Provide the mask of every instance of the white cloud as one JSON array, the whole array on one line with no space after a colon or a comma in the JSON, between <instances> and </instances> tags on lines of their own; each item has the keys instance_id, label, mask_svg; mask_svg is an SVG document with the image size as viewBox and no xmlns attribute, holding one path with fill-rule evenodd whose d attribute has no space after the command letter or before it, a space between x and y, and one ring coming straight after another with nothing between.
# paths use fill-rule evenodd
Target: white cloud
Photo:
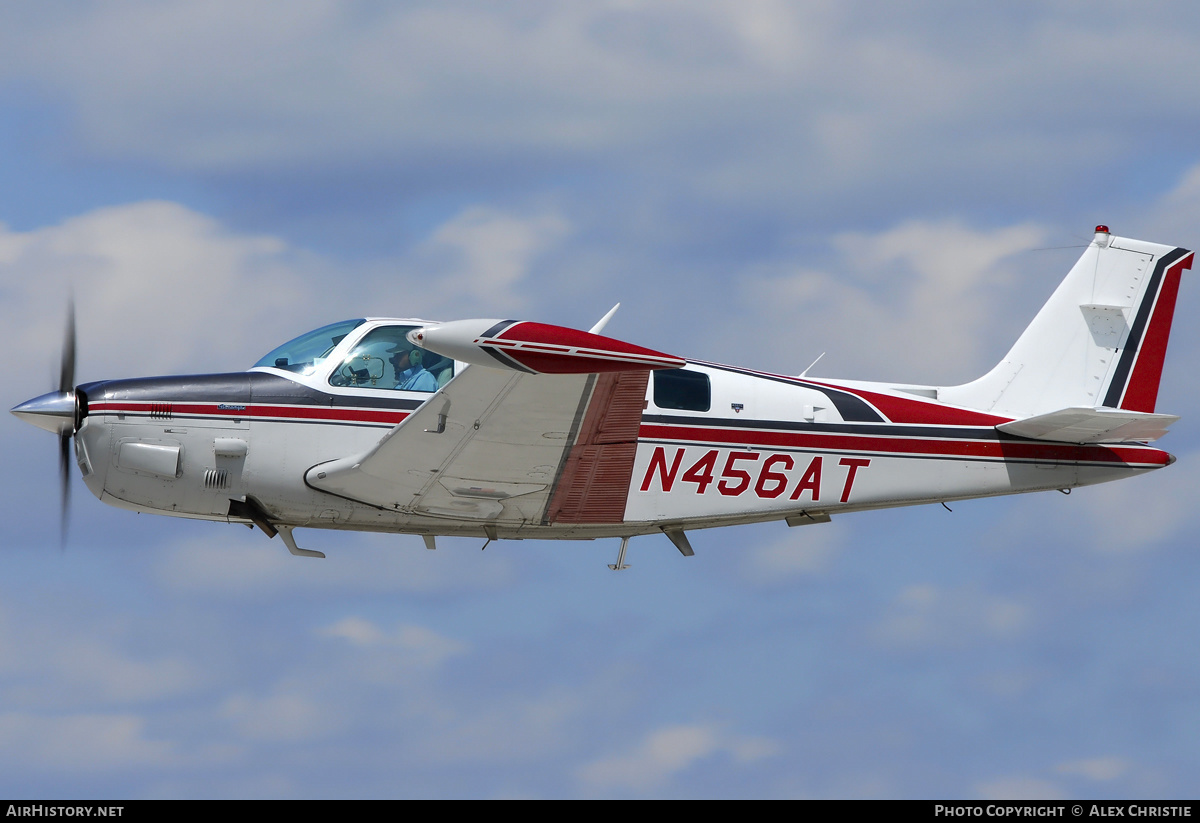
<instances>
[{"instance_id":1,"label":"white cloud","mask_svg":"<svg viewBox=\"0 0 1200 823\"><path fill-rule=\"evenodd\" d=\"M347 617L330 626L326 627L318 633L323 636L342 638L357 646L367 646L378 645L386 642L390 639L385 632L373 623L361 618Z\"/></svg>"},{"instance_id":2,"label":"white cloud","mask_svg":"<svg viewBox=\"0 0 1200 823\"><path fill-rule=\"evenodd\" d=\"M813 524L806 527L793 529L783 538L763 546L757 546L745 555L741 568L743 577L752 582L761 585L792 584L796 577L816 575L826 571L843 546L843 532L837 528L830 528L831 524Z\"/></svg>"},{"instance_id":3,"label":"white cloud","mask_svg":"<svg viewBox=\"0 0 1200 823\"><path fill-rule=\"evenodd\" d=\"M212 219L174 203L153 201L99 209L52 226L28 232L0 231L0 286L8 293L0 306L0 322L24 348L49 362L18 363L24 373L32 366L36 373L57 364L67 297L74 294L79 328L79 380L171 373L188 367L247 368L260 354L261 342L248 348L250 341L275 339L295 325L294 314L308 312L310 286L303 275L309 263L277 238L233 233ZM19 382L10 370L8 380Z\"/></svg>"},{"instance_id":4,"label":"white cloud","mask_svg":"<svg viewBox=\"0 0 1200 823\"><path fill-rule=\"evenodd\" d=\"M468 207L433 229L427 239L387 260L341 264L268 235L239 234L207 216L172 202L151 201L99 209L47 227L19 233L0 225L0 319L10 339L20 340L24 354L0 365L0 376L14 385L30 384L29 397L50 388L57 365L68 296L74 294L78 326L79 362L76 381L199 371L244 370L271 348L308 329L349 316L446 312L441 319L465 316L465 312L499 312L523 306L531 290L524 281L538 257L567 234L568 222L556 213L520 215L480 206Z\"/></svg>"},{"instance_id":5,"label":"white cloud","mask_svg":"<svg viewBox=\"0 0 1200 823\"><path fill-rule=\"evenodd\" d=\"M411 756L422 763L534 762L568 750L573 742L572 729L596 704L594 694L590 701L581 694L555 687L532 695L522 693L497 695L484 706L476 708L462 705L448 705L442 700L430 700L417 708L423 716L436 712L433 725L427 729L427 736L413 745Z\"/></svg>"},{"instance_id":6,"label":"white cloud","mask_svg":"<svg viewBox=\"0 0 1200 823\"><path fill-rule=\"evenodd\" d=\"M526 217L509 214L493 208L477 206L468 208L438 228L427 242L415 251L412 264L414 280L429 285L432 293L423 295L423 299L457 313L472 310L495 314L519 310L530 302L530 286L524 282L536 257L562 240L569 230L568 222L558 214L548 213Z\"/></svg>"},{"instance_id":7,"label":"white cloud","mask_svg":"<svg viewBox=\"0 0 1200 823\"><path fill-rule=\"evenodd\" d=\"M1052 782L1041 779L1021 776L1010 776L997 778L977 784L975 790L980 798L991 800L1059 800L1069 796L1063 788Z\"/></svg>"},{"instance_id":8,"label":"white cloud","mask_svg":"<svg viewBox=\"0 0 1200 823\"><path fill-rule=\"evenodd\" d=\"M448 7L438 4L353 10L326 1L249 8L225 2L199 9L183 4L136 4L28 23L5 44L9 76L31 75L73 101L90 139L111 152L147 151L170 163L197 168L223 168L250 163L260 167L296 163L316 153L377 156L415 150L425 157L452 148L542 147L627 140L628 113L696 82L673 60L680 52L659 38L670 37L672 20L664 16L576 7L548 7L532 13L487 5ZM686 13L700 32L737 48L738 42L714 27L711 15ZM711 62L688 55L686 68L696 71Z\"/></svg>"},{"instance_id":9,"label":"white cloud","mask_svg":"<svg viewBox=\"0 0 1200 823\"><path fill-rule=\"evenodd\" d=\"M120 703L144 701L193 692L208 679L187 660L177 656L168 656L148 661L133 659L90 637L85 643L71 642L57 645L54 652L54 666L58 671L49 676L59 683L74 683L80 694L90 691L97 698Z\"/></svg>"},{"instance_id":10,"label":"white cloud","mask_svg":"<svg viewBox=\"0 0 1200 823\"><path fill-rule=\"evenodd\" d=\"M589 764L578 770L582 781L597 787L646 791L659 785L697 761L706 758L718 750L719 738L715 728L707 726L672 726L652 732L634 750L622 755L602 759Z\"/></svg>"},{"instance_id":11,"label":"white cloud","mask_svg":"<svg viewBox=\"0 0 1200 823\"><path fill-rule=\"evenodd\" d=\"M465 644L440 634L426 627L404 623L389 632L374 623L359 617L347 617L319 630L318 635L342 639L357 647L379 651L391 649L401 653L409 664L433 668L449 657L465 653L469 647Z\"/></svg>"},{"instance_id":12,"label":"white cloud","mask_svg":"<svg viewBox=\"0 0 1200 823\"><path fill-rule=\"evenodd\" d=\"M263 697L255 697L243 694L232 695L223 702L217 715L232 724L240 736L253 741L294 743L328 735L342 727L342 719L336 709L336 703L297 691L283 691Z\"/></svg>"},{"instance_id":13,"label":"white cloud","mask_svg":"<svg viewBox=\"0 0 1200 823\"><path fill-rule=\"evenodd\" d=\"M10 770L29 768L70 772L109 771L134 767L168 767L177 759L170 743L145 738L145 721L136 715L124 714L73 714L61 716L43 716L24 713L11 712L0 715L0 758Z\"/></svg>"},{"instance_id":14,"label":"white cloud","mask_svg":"<svg viewBox=\"0 0 1200 823\"><path fill-rule=\"evenodd\" d=\"M331 590L424 592L477 591L503 587L513 579L514 565L500 553L462 552L465 542L443 538L438 552L428 552L417 537L409 535L376 536L317 530L298 530L296 539L304 548L317 548L328 554L325 559L292 557L279 539L269 540L260 533L221 524L211 524L212 536L185 540L164 550L156 572L161 582L174 590L234 594L253 598L301 590Z\"/></svg>"},{"instance_id":15,"label":"white cloud","mask_svg":"<svg viewBox=\"0 0 1200 823\"><path fill-rule=\"evenodd\" d=\"M580 779L593 790L646 792L659 788L696 763L721 753L731 754L738 762L749 762L778 754L781 748L773 741L763 738L740 738L727 733L716 725L694 724L663 727L648 734L639 745L624 754L599 759L580 768L577 773Z\"/></svg>"},{"instance_id":16,"label":"white cloud","mask_svg":"<svg viewBox=\"0 0 1200 823\"><path fill-rule=\"evenodd\" d=\"M998 317L1008 319L998 302L1013 298L1007 287L1017 278L1014 256L1036 247L1046 231L1028 224L990 230L970 228L957 221L912 221L875 234L845 233L832 239L836 255L825 272L781 263L775 271L752 278L743 298L751 318L746 323L760 331L755 336L755 347L831 353L814 374L838 368L838 375L870 379L949 384L978 376L1004 353L991 354L989 334ZM1019 308L1028 323L1041 305L1027 298L1029 304ZM1047 297L1057 281L1045 290Z\"/></svg>"},{"instance_id":17,"label":"white cloud","mask_svg":"<svg viewBox=\"0 0 1200 823\"><path fill-rule=\"evenodd\" d=\"M1018 640L1032 622L1031 608L1015 600L988 595L967 588L947 589L930 584L911 585L902 590L873 632L875 639L892 649L968 646L981 638L1010 641Z\"/></svg>"},{"instance_id":18,"label":"white cloud","mask_svg":"<svg viewBox=\"0 0 1200 823\"><path fill-rule=\"evenodd\" d=\"M26 604L11 604L0 611L0 691L7 706L55 710L83 705L122 706L194 694L211 680L185 656L173 651L149 655L136 654L126 648L139 642L140 628L113 616L81 623L75 613L56 614L31 626L22 626L30 611Z\"/></svg>"},{"instance_id":19,"label":"white cloud","mask_svg":"<svg viewBox=\"0 0 1200 823\"><path fill-rule=\"evenodd\" d=\"M1124 776L1131 769L1131 764L1123 758L1115 756L1104 756L1061 763L1054 768L1059 773L1071 775L1078 775L1097 782L1108 782Z\"/></svg>"},{"instance_id":20,"label":"white cloud","mask_svg":"<svg viewBox=\"0 0 1200 823\"><path fill-rule=\"evenodd\" d=\"M1197 228L1200 224L1200 162L1185 171L1174 188L1159 198L1156 204L1146 213L1136 213L1129 216L1139 230L1147 233L1147 238L1164 243L1187 247L1194 250L1200 248L1200 235ZM1198 268L1193 265L1193 274L1184 277L1194 277Z\"/></svg>"},{"instance_id":21,"label":"white cloud","mask_svg":"<svg viewBox=\"0 0 1200 823\"><path fill-rule=\"evenodd\" d=\"M826 198L890 185L898 195L922 196L929 173L940 169L943 179L987 179L1000 187L1107 162L1151 125L1195 121L1185 82L1198 68L1178 6L1159 14L1112 5L1083 17L1070 8L1010 16L981 5L947 14L921 5L883 12L876 5L757 2L546 4L431 3L347 5L316 0L281 4L98 3L64 15L52 8L7 13L0 31L0 77L13 86L36 88L60 101L90 151L195 170L306 169L319 157L321 168L403 165L419 169L448 156L499 160L579 153L634 167L646 162L674 164L699 185ZM1138 100L1140 117L1120 116L1103 100ZM1052 115L1056 128L1035 128Z\"/></svg>"}]
</instances>

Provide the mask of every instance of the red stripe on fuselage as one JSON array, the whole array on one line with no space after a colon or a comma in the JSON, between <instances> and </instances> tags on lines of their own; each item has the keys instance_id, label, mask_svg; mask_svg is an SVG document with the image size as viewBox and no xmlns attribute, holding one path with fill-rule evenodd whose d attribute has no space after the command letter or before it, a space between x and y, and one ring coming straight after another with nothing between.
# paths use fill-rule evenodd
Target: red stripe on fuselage
<instances>
[{"instance_id":1,"label":"red stripe on fuselage","mask_svg":"<svg viewBox=\"0 0 1200 823\"><path fill-rule=\"evenodd\" d=\"M693 361L698 364L726 371L771 379L787 384L850 395L858 398L868 405L887 422L923 425L976 426L993 426L1010 421L1014 418L992 415L987 413L945 405L933 400L925 400L915 397L902 397L840 384L836 382L789 376L743 368L737 368L701 361Z\"/></svg>"},{"instance_id":2,"label":"red stripe on fuselage","mask_svg":"<svg viewBox=\"0 0 1200 823\"><path fill-rule=\"evenodd\" d=\"M1148 447L1122 447L1045 443L991 439L983 440L877 436L846 434L770 431L689 426L671 426L643 424L639 433L642 439L679 441L684 444L722 444L746 446L752 448L785 448L839 452L886 453L927 457L956 457L998 460L1018 460L1073 463L1080 462L1137 465L1167 465L1170 459L1168 453Z\"/></svg>"},{"instance_id":3,"label":"red stripe on fuselage","mask_svg":"<svg viewBox=\"0 0 1200 823\"><path fill-rule=\"evenodd\" d=\"M994 426L1001 423L1010 422L1011 418L992 415L980 412L952 407L938 403L898 397L877 392L806 379L805 382L815 386L842 391L856 396L870 403L890 421L894 423L966 426Z\"/></svg>"}]
</instances>

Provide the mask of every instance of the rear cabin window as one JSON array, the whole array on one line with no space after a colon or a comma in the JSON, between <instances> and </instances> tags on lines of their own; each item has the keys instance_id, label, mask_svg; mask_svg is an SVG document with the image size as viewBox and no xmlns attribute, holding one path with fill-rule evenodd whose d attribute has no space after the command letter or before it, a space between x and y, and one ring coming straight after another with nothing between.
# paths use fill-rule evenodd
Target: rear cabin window
<instances>
[{"instance_id":1,"label":"rear cabin window","mask_svg":"<svg viewBox=\"0 0 1200 823\"><path fill-rule=\"evenodd\" d=\"M657 370L653 373L654 387L654 404L660 408L707 412L711 407L711 389L708 375L700 372L684 369Z\"/></svg>"}]
</instances>

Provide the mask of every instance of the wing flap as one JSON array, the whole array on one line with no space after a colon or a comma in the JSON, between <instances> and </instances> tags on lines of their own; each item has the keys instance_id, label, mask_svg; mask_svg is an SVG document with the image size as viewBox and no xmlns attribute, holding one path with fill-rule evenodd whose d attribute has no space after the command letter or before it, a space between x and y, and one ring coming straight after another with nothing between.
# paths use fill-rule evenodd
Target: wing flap
<instances>
[{"instance_id":1,"label":"wing flap","mask_svg":"<svg viewBox=\"0 0 1200 823\"><path fill-rule=\"evenodd\" d=\"M997 425L997 429L1006 433L1034 439L1076 443L1111 443L1131 441L1153 441L1164 435L1170 425L1179 420L1179 416L1105 408L1073 407Z\"/></svg>"}]
</instances>

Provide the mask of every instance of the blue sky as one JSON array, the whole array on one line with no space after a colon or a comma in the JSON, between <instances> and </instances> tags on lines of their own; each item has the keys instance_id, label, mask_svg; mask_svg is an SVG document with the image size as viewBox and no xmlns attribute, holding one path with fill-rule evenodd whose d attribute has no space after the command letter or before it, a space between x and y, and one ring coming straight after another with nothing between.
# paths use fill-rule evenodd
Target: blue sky
<instances>
[{"instance_id":1,"label":"blue sky","mask_svg":"<svg viewBox=\"0 0 1200 823\"><path fill-rule=\"evenodd\" d=\"M795 373L826 352L814 375L952 384L977 376L1002 356L1102 221L1119 234L1194 248L1200 243L1198 11L1184 3L972 6L611 1L607 3L47 3L0 8L0 318L12 352L0 365L9 407L52 387L68 293L79 306L79 379L244 369L287 337L345 316L519 317L586 328L620 300L609 334L680 355ZM309 533L328 560L306 562L245 528L150 517L106 508L76 485L67 550L58 550L55 441L4 415L0 572L0 793L52 797L1195 797L1200 774L1195 533L1200 466L1197 289L1185 276L1158 409L1184 416L1162 443L1180 462L1143 479L1085 490L855 515L795 530L776 524L693 533L696 557L682 559L666 539L634 539L626 574L610 574L617 544L447 541L431 554L416 537Z\"/></svg>"}]
</instances>

